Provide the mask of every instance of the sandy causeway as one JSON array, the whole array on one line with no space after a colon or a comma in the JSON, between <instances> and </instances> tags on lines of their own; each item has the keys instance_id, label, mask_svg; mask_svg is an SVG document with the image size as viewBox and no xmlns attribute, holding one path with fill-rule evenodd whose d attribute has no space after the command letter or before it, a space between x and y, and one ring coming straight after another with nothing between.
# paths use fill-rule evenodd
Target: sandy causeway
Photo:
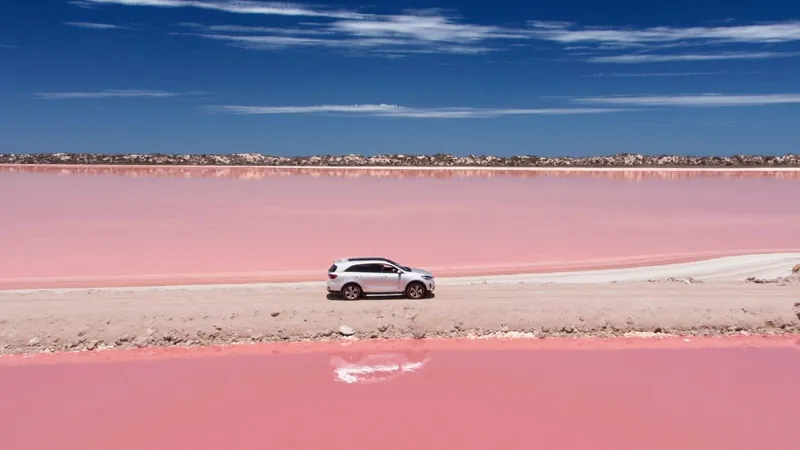
<instances>
[{"instance_id":1,"label":"sandy causeway","mask_svg":"<svg viewBox=\"0 0 800 450\"><path fill-rule=\"evenodd\" d=\"M327 295L317 283L289 285L147 288L81 289L0 292L3 315L0 319L0 353L14 353L115 348L210 345L272 341L291 341L343 339L340 328L343 324L353 329L355 339L458 337L492 335L499 337L529 337L644 336L678 334L695 335L800 333L800 283L760 283L728 281L691 282L678 280L650 282L535 284L522 282L442 284L433 298L415 301L395 297L366 299L350 303Z\"/></svg>"}]
</instances>

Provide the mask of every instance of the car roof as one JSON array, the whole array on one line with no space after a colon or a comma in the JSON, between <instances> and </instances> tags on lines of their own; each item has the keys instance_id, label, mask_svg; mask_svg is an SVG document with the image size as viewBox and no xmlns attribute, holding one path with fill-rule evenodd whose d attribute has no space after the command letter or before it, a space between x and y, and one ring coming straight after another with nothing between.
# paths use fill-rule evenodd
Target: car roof
<instances>
[{"instance_id":1,"label":"car roof","mask_svg":"<svg viewBox=\"0 0 800 450\"><path fill-rule=\"evenodd\" d=\"M345 260L350 261L375 261L373 260L382 261L387 261L391 262L392 261L387 258L381 257L357 257L353 258L348 258Z\"/></svg>"},{"instance_id":2,"label":"car roof","mask_svg":"<svg viewBox=\"0 0 800 450\"><path fill-rule=\"evenodd\" d=\"M399 264L387 258L381 257L356 257L352 258L345 258L334 260L333 263L338 266L349 266L354 265L360 263L370 263L368 262L382 263L384 262L399 265Z\"/></svg>"}]
</instances>

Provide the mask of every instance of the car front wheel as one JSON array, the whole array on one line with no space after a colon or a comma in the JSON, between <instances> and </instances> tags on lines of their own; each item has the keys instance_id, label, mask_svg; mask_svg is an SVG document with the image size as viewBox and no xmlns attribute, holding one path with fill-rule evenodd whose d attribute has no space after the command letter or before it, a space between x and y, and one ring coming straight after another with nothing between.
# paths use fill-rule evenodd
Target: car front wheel
<instances>
[{"instance_id":1,"label":"car front wheel","mask_svg":"<svg viewBox=\"0 0 800 450\"><path fill-rule=\"evenodd\" d=\"M405 294L407 298L418 300L416 299L422 299L425 295L427 291L425 287L422 283L418 282L412 282L407 286Z\"/></svg>"}]
</instances>

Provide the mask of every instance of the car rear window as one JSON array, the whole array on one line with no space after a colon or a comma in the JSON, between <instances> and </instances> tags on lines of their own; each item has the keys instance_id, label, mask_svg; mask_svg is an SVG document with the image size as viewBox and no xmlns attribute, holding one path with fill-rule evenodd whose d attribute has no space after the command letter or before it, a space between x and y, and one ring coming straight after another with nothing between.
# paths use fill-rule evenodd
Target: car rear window
<instances>
[{"instance_id":1,"label":"car rear window","mask_svg":"<svg viewBox=\"0 0 800 450\"><path fill-rule=\"evenodd\" d=\"M328 270L328 272L335 272L338 268L336 264L333 264Z\"/></svg>"}]
</instances>

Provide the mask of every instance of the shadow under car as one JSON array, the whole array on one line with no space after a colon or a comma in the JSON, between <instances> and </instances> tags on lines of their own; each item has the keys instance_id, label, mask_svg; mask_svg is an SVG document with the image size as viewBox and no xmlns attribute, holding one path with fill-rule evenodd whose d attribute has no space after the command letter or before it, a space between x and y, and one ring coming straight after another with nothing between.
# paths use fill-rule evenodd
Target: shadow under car
<instances>
[{"instance_id":1,"label":"shadow under car","mask_svg":"<svg viewBox=\"0 0 800 450\"><path fill-rule=\"evenodd\" d=\"M357 300L412 300L401 294L365 294ZM350 301L345 299L339 294L329 293L325 296L328 300L341 301ZM421 299L428 299L435 298L435 293L431 292L427 292L425 296Z\"/></svg>"}]
</instances>

